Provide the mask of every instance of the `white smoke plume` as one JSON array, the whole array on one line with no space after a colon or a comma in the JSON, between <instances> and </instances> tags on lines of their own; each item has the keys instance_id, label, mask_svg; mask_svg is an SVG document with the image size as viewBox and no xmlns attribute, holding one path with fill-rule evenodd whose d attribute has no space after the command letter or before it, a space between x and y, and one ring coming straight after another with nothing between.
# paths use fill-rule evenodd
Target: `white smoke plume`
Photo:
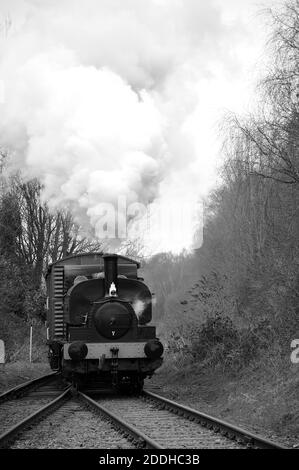
<instances>
[{"instance_id":1,"label":"white smoke plume","mask_svg":"<svg viewBox=\"0 0 299 470\"><path fill-rule=\"evenodd\" d=\"M136 315L139 319L139 317L143 312L146 307L146 303L142 300L138 299L136 299L133 303L132 305Z\"/></svg>"},{"instance_id":2,"label":"white smoke plume","mask_svg":"<svg viewBox=\"0 0 299 470\"><path fill-rule=\"evenodd\" d=\"M1 31L0 54L0 77L4 84L4 101L0 106L0 145L10 150L14 167L22 169L28 177L39 177L45 186L44 197L52 207L70 207L79 220L89 221L95 229L102 214L101 202L115 202L118 196L124 195L128 202L150 202L160 196L160 189L173 171L185 170L195 157L186 128L189 118L198 103L194 85L200 76L209 77L216 61L223 56L230 64L231 60L226 51L227 27L223 24L219 8L213 1L183 0L42 0L1 0L0 5L0 24L7 26Z\"/></svg>"},{"instance_id":3,"label":"white smoke plume","mask_svg":"<svg viewBox=\"0 0 299 470\"><path fill-rule=\"evenodd\" d=\"M137 298L135 298L132 304L132 306L137 317L139 318L142 314L149 303L150 303L154 306L156 303L156 298L152 298L151 300L145 301L141 299Z\"/></svg>"}]
</instances>

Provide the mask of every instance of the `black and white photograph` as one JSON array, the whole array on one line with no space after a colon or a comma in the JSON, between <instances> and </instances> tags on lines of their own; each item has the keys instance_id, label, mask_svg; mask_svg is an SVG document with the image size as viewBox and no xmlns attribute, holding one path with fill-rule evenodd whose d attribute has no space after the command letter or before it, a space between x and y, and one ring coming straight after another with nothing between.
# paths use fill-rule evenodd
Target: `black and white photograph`
<instances>
[{"instance_id":1,"label":"black and white photograph","mask_svg":"<svg viewBox=\"0 0 299 470\"><path fill-rule=\"evenodd\" d=\"M209 466L237 461L241 464L283 455L299 446L299 0L0 0L0 457L36 469L47 463L90 467L135 468L148 465Z\"/></svg>"}]
</instances>

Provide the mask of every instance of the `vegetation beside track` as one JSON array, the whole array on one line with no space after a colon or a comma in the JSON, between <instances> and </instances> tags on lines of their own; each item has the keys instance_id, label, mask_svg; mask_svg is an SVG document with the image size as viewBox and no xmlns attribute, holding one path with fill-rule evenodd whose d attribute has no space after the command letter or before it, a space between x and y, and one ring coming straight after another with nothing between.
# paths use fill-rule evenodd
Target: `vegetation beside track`
<instances>
[{"instance_id":1,"label":"vegetation beside track","mask_svg":"<svg viewBox=\"0 0 299 470\"><path fill-rule=\"evenodd\" d=\"M15 386L25 382L32 379L51 372L49 365L45 362L34 363L30 363L27 361L22 361L21 360L0 365L0 393L5 391Z\"/></svg>"},{"instance_id":2,"label":"vegetation beside track","mask_svg":"<svg viewBox=\"0 0 299 470\"><path fill-rule=\"evenodd\" d=\"M248 367L244 368L236 374L229 373L218 368L203 369L200 363L184 363L183 359L176 356L166 357L165 363L152 379L146 382L145 387L174 400L211 415L225 420L250 431L288 446L298 446L299 438L299 412L298 395L299 385L298 368L274 357L261 359L252 362Z\"/></svg>"}]
</instances>

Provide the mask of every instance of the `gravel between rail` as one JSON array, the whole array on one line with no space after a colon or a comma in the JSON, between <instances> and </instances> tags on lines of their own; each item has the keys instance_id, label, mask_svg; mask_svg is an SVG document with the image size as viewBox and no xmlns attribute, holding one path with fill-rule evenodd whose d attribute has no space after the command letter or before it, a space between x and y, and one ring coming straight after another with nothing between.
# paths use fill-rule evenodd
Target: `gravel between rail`
<instances>
[{"instance_id":1,"label":"gravel between rail","mask_svg":"<svg viewBox=\"0 0 299 470\"><path fill-rule=\"evenodd\" d=\"M12 390L13 393L6 392L7 394L7 399L0 403L0 435L19 422L50 402L62 392L66 388L66 384L61 381L59 377L51 376L43 383L33 385L29 382L23 383L24 387L19 385Z\"/></svg>"},{"instance_id":2,"label":"gravel between rail","mask_svg":"<svg viewBox=\"0 0 299 470\"><path fill-rule=\"evenodd\" d=\"M221 449L226 448L235 449L246 448L246 445L239 443L189 420L170 411L161 408L155 403L149 402L138 397L101 397L96 400L105 408L117 415L138 429L165 448L182 448L201 449L206 448Z\"/></svg>"},{"instance_id":3,"label":"gravel between rail","mask_svg":"<svg viewBox=\"0 0 299 470\"><path fill-rule=\"evenodd\" d=\"M125 449L134 448L134 446L129 440L124 437L108 422L87 409L76 399L76 398L72 398L55 411L49 416L41 421L31 429L22 433L21 437L16 440L11 447L13 449L21 449L36 448L43 449L47 448L56 449L76 448L117 449Z\"/></svg>"}]
</instances>

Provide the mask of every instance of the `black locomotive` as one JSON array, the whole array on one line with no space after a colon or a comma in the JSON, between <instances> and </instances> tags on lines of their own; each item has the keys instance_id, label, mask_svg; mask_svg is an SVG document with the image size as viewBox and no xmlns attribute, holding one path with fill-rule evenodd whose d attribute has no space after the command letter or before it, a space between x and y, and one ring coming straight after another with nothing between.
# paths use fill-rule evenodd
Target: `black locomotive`
<instances>
[{"instance_id":1,"label":"black locomotive","mask_svg":"<svg viewBox=\"0 0 299 470\"><path fill-rule=\"evenodd\" d=\"M152 318L152 294L138 274L139 263L126 257L113 254L89 253L67 257L49 266L47 278L48 302L48 338L50 366L54 370L60 370L64 376L72 380L76 385L95 380L121 388L142 389L144 378L152 375L157 368L162 365L163 346L156 336L156 328L148 325Z\"/></svg>"}]
</instances>

